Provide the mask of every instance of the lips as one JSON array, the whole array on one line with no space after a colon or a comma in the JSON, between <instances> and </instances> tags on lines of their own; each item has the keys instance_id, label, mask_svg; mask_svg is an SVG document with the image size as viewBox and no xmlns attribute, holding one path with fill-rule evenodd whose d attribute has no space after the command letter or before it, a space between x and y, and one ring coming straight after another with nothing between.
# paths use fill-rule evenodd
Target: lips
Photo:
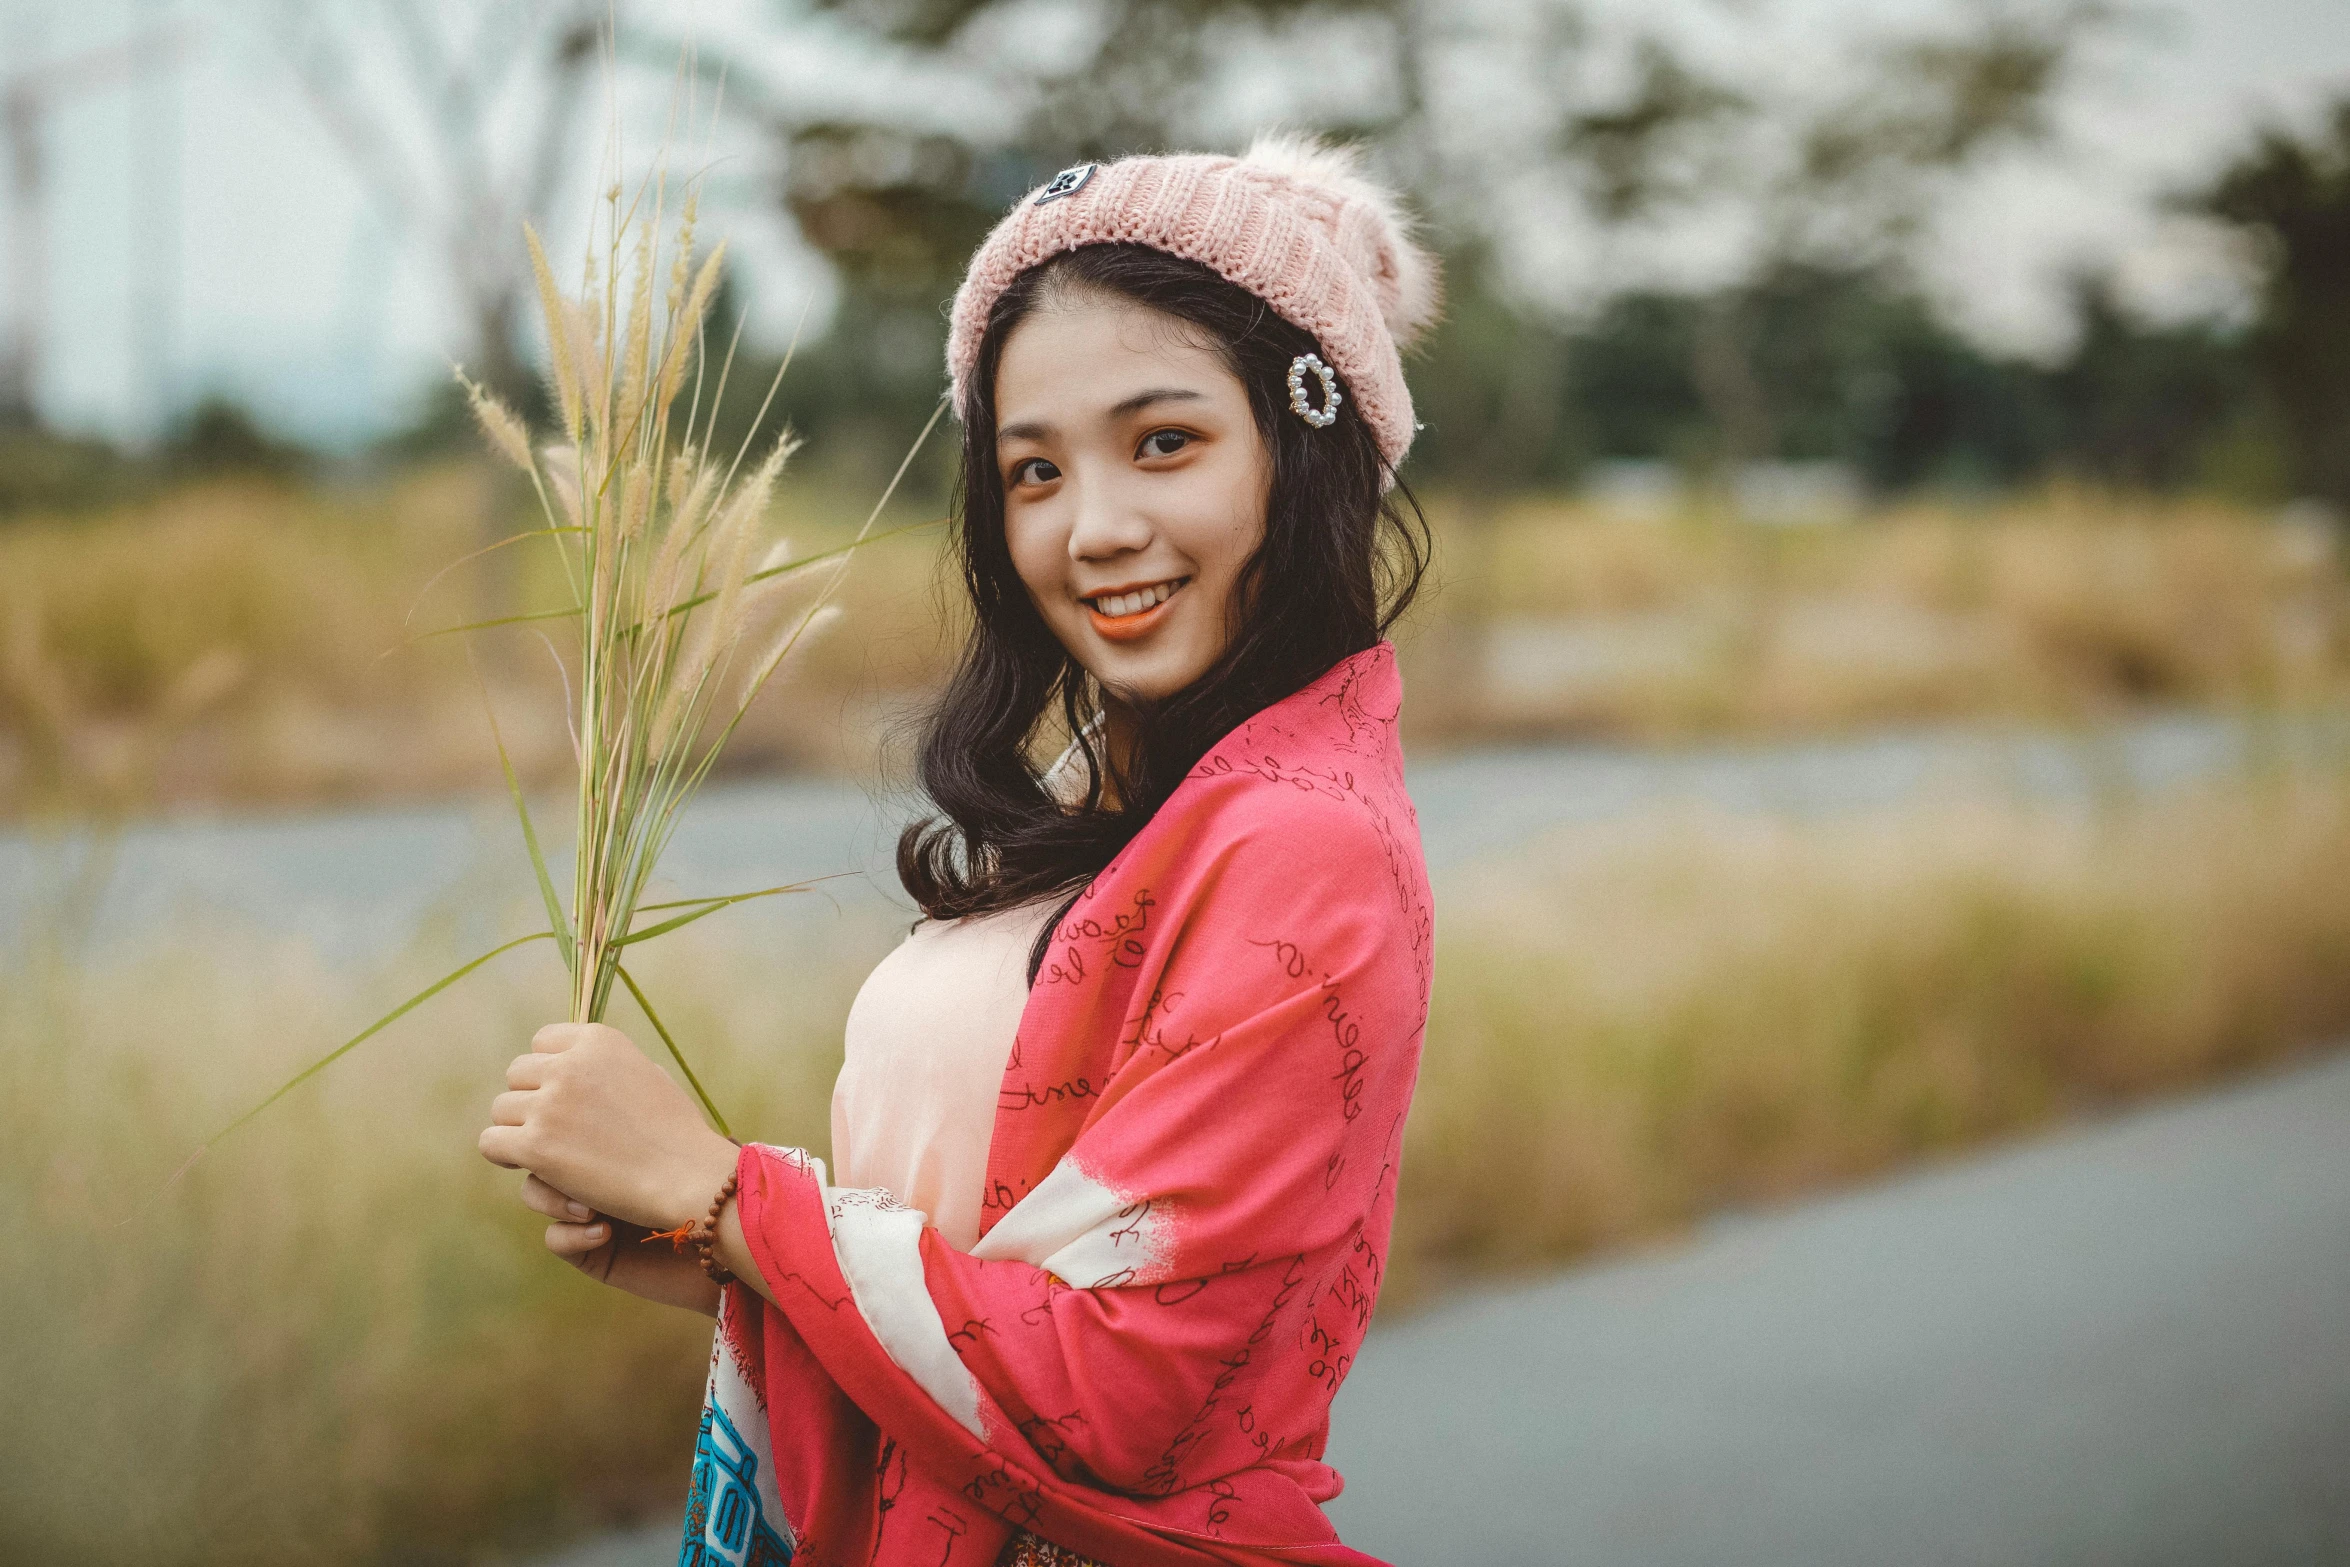
<instances>
[{"instance_id":1,"label":"lips","mask_svg":"<svg viewBox=\"0 0 2350 1567\"><path fill-rule=\"evenodd\" d=\"M1169 604L1190 579L1186 576L1152 583L1124 585L1089 596L1085 600L1089 620L1097 634L1112 642L1130 642L1149 634L1166 615Z\"/></svg>"}]
</instances>

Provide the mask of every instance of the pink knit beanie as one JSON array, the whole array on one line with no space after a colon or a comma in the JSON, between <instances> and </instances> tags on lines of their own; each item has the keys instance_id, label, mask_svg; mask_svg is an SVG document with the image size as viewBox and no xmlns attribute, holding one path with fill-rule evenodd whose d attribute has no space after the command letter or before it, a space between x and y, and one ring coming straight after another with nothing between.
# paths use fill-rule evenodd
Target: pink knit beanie
<instances>
[{"instance_id":1,"label":"pink knit beanie","mask_svg":"<svg viewBox=\"0 0 2350 1567\"><path fill-rule=\"evenodd\" d=\"M1066 170L1019 202L978 248L953 303L947 354L955 405L967 423L971 412L971 379L990 309L1019 273L1055 254L1102 242L1140 244L1199 262L1263 299L1284 318L1311 334L1372 430L1389 468L1400 465L1417 428L1398 353L1437 313L1438 283L1435 261L1416 245L1396 197L1363 176L1354 150L1292 135L1261 136L1241 158L1211 155L1138 156Z\"/></svg>"}]
</instances>

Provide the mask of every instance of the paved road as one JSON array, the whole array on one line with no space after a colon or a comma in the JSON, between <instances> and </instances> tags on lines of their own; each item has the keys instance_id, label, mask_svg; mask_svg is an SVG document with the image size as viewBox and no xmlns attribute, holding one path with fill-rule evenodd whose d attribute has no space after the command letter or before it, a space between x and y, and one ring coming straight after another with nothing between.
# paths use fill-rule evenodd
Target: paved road
<instances>
[{"instance_id":1,"label":"paved road","mask_svg":"<svg viewBox=\"0 0 2350 1567\"><path fill-rule=\"evenodd\" d=\"M1334 1458L1353 1483L1332 1511L1352 1542L1402 1563L1956 1567L2350 1562L2350 1059L1819 1204L1710 1226L1691 1244L1379 1329L1341 1397ZM1776 748L1655 753L1568 747L1431 758L1411 778L1436 876L1554 826L1677 799L1800 815L1864 808L1950 791L2070 799L2221 773L2267 754L2339 752L2338 722L2265 732L2226 720L2173 717L2076 738L1957 729ZM494 808L146 825L127 835L100 929L133 940L184 906L311 934L328 954L381 952L430 912L527 894L528 873ZM783 783L714 790L680 833L677 879L692 887L739 887L858 865L866 877L837 885L849 907L882 908L887 829L903 811L841 785ZM0 835L0 936L21 919L36 894L45 851L21 836ZM658 1526L563 1559L572 1567L672 1560L670 1529Z\"/></svg>"},{"instance_id":2,"label":"paved road","mask_svg":"<svg viewBox=\"0 0 2350 1567\"><path fill-rule=\"evenodd\" d=\"M1680 1245L1598 1265L1377 1328L1337 1402L1332 1456L1351 1484L1330 1511L1350 1544L1408 1567L2301 1567L2350 1562L2350 1053L2254 1081L1805 1205L1714 1222ZM549 1567L655 1567L674 1558L674 1524L591 1541Z\"/></svg>"},{"instance_id":3,"label":"paved road","mask_svg":"<svg viewBox=\"0 0 2350 1567\"><path fill-rule=\"evenodd\" d=\"M2103 1567L2278 1567L2350 1562L2350 1056L1802 1207L1713 1224L1684 1247L1584 1270L1376 1331L1337 1404L1332 1458L1351 1483L1330 1511L1350 1543L1400 1563L1636 1567Z\"/></svg>"},{"instance_id":4,"label":"paved road","mask_svg":"<svg viewBox=\"0 0 2350 1567\"><path fill-rule=\"evenodd\" d=\"M1547 745L1431 754L1410 767L1428 861L1440 884L1449 869L1509 849L1555 825L1608 819L1647 807L1695 801L1727 810L1818 816L1934 798L2020 797L2063 802L2168 786L2279 761L2324 762L2350 756L2350 713L2269 721L2196 714L2159 715L2074 733L1985 724L1922 728L1787 744L1652 749L1601 745ZM136 941L191 918L307 935L329 959L366 961L407 941L427 916L465 919L464 942L485 946L510 929L489 915L509 899L525 918L533 881L504 800L412 808L186 817L138 824L125 832L96 923L102 937ZM732 890L845 871L827 890L846 912L871 917L894 940L891 910L906 906L891 868L896 830L914 813L911 800L836 780L793 779L713 787L688 812L664 865L669 881L686 891ZM56 899L76 856L20 832L0 832L0 944ZM568 819L550 804L539 812L542 827ZM806 901L805 917L829 918L828 905Z\"/></svg>"}]
</instances>

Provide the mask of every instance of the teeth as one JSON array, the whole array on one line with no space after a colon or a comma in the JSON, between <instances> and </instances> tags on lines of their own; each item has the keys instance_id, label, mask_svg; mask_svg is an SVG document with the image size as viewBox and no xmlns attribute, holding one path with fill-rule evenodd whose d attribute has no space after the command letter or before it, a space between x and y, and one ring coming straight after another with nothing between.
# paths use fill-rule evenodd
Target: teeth
<instances>
[{"instance_id":1,"label":"teeth","mask_svg":"<svg viewBox=\"0 0 2350 1567\"><path fill-rule=\"evenodd\" d=\"M1108 617L1120 617L1138 613L1163 601L1173 593L1180 584L1180 578L1160 583L1150 587L1120 594L1099 596L1091 600L1098 612Z\"/></svg>"}]
</instances>

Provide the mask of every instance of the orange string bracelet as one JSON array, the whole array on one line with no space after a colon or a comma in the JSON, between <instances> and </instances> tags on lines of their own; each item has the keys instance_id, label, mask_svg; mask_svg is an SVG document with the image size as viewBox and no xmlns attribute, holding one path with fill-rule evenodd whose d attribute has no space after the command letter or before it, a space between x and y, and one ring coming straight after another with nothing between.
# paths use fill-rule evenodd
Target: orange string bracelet
<instances>
[{"instance_id":1,"label":"orange string bracelet","mask_svg":"<svg viewBox=\"0 0 2350 1567\"><path fill-rule=\"evenodd\" d=\"M643 1241L668 1240L677 1252L694 1251L705 1274L720 1286L733 1282L736 1276L719 1262L715 1250L719 1217L727 1203L736 1195L739 1183L739 1171L730 1174L713 1201L706 1216L691 1221L672 1230L648 1233Z\"/></svg>"}]
</instances>

